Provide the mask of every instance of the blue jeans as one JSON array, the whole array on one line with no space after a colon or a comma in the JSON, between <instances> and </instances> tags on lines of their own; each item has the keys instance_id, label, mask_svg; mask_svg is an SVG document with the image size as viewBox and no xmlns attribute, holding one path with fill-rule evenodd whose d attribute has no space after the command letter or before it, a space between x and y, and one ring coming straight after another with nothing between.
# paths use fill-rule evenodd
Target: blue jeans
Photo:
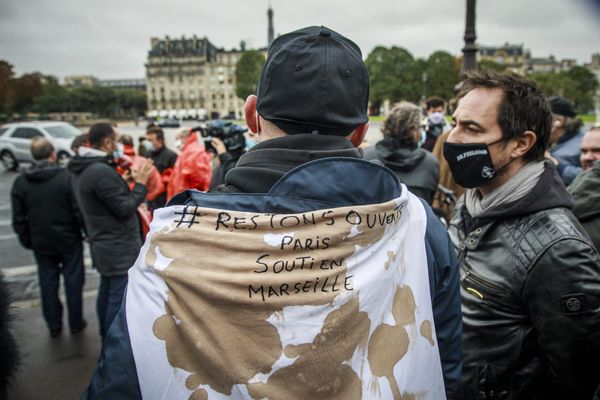
<instances>
[{"instance_id":1,"label":"blue jeans","mask_svg":"<svg viewBox=\"0 0 600 400\"><path fill-rule=\"evenodd\" d=\"M83 323L82 296L82 291L85 279L83 257L83 248L81 242L72 252L64 254L54 255L40 254L34 251L34 255L38 265L38 272L42 304L43 315L49 329L53 331L62 329L62 315L63 307L59 297L60 275L62 271L64 282L69 318L69 325L72 330L80 328Z\"/></svg>"},{"instance_id":2,"label":"blue jeans","mask_svg":"<svg viewBox=\"0 0 600 400\"><path fill-rule=\"evenodd\" d=\"M115 276L106 276L102 275L99 288L96 306L100 330L100 334L104 337L110 326L114 318L120 309L126 287L128 280L128 274Z\"/></svg>"}]
</instances>

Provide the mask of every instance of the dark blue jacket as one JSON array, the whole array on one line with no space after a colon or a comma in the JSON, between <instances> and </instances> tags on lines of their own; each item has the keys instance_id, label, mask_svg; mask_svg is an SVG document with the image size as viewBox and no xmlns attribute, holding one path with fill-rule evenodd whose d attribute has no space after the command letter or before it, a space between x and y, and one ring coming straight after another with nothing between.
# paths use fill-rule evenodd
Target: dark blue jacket
<instances>
[{"instance_id":1,"label":"dark blue jacket","mask_svg":"<svg viewBox=\"0 0 600 400\"><path fill-rule=\"evenodd\" d=\"M224 194L207 194L191 190L182 193L172 199L169 205L186 205L213 208L223 208L239 211L275 213L298 213L316 210L321 208L382 203L398 197L402 188L396 176L387 168L381 165L354 158L331 157L302 164L287 173L265 194L228 193ZM455 253L447 233L428 205L423 202L427 214L426 247L433 312L447 395L450 399L460 379L462 367L462 327L458 267ZM81 398L85 399L133 399L141 397L126 321L124 305L108 332L104 342L101 357L89 387Z\"/></svg>"}]
</instances>

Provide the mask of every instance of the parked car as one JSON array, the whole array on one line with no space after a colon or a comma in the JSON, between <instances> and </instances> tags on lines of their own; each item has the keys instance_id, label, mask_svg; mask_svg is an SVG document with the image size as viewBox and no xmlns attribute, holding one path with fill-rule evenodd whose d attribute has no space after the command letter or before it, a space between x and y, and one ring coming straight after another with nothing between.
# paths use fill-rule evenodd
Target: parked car
<instances>
[{"instance_id":1,"label":"parked car","mask_svg":"<svg viewBox=\"0 0 600 400\"><path fill-rule=\"evenodd\" d=\"M165 127L170 127L175 128L180 127L180 123L179 120L172 118L164 118L158 120L157 125L162 128Z\"/></svg>"},{"instance_id":2,"label":"parked car","mask_svg":"<svg viewBox=\"0 0 600 400\"><path fill-rule=\"evenodd\" d=\"M63 165L74 155L70 148L72 140L83 132L72 125L64 122L42 121L36 122L27 122L11 123L0 126L0 161L6 170L16 171L20 162L32 162L32 158L30 152L30 146L33 138L41 136L46 138L54 144L59 163Z\"/></svg>"}]
</instances>

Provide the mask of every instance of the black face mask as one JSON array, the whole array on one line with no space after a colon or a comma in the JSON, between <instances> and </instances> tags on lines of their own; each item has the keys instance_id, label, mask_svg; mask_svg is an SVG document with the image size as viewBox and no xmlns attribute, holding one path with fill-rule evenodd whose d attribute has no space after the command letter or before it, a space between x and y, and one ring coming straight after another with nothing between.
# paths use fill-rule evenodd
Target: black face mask
<instances>
[{"instance_id":1,"label":"black face mask","mask_svg":"<svg viewBox=\"0 0 600 400\"><path fill-rule=\"evenodd\" d=\"M489 144L477 143L465 144L444 142L443 153L448 163L454 179L458 184L466 188L473 188L482 186L495 178L498 172L506 167L512 160L497 170L494 167L489 153L488 146L498 143L507 139L501 139Z\"/></svg>"}]
</instances>

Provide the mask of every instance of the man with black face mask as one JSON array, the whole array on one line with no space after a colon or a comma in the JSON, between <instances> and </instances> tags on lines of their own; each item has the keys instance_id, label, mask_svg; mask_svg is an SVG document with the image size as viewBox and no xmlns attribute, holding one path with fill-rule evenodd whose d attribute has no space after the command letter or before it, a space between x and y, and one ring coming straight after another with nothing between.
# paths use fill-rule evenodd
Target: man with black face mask
<instances>
[{"instance_id":1,"label":"man with black face mask","mask_svg":"<svg viewBox=\"0 0 600 400\"><path fill-rule=\"evenodd\" d=\"M455 180L467 189L457 205L449 230L451 238L459 254L464 335L464 365L459 399L501 398L522 399L590 398L598 382L597 370L588 367L600 357L600 258L580 225L569 210L573 204L552 162L543 159L549 143L551 124L551 110L542 92L531 81L517 76L487 72L472 75L464 82L458 107L453 116L456 124L444 146L444 153Z\"/></svg>"}]
</instances>

